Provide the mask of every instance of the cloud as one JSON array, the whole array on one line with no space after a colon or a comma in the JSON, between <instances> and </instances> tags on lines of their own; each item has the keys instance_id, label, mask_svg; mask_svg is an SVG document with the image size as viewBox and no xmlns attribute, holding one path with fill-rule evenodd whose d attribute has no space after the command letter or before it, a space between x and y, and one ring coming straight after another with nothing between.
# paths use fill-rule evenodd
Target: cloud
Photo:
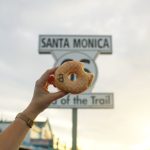
<instances>
[{"instance_id":1,"label":"cloud","mask_svg":"<svg viewBox=\"0 0 150 150\"><path fill-rule=\"evenodd\" d=\"M95 146L95 149L102 149L106 150L110 149L121 150L119 149L134 150L137 144L143 145L148 135L143 130L149 123L148 119L150 114L149 109L149 90L150 78L149 74L150 60L149 42L150 36L149 1L145 0L129 0L125 1L113 0L104 0L100 1L96 0L81 0L83 1L63 0L60 1L56 0L47 1L33 0L34 1L16 0L12 1L2 0L0 3L0 39L1 43L0 68L0 89L1 93L0 98L0 108L2 112L9 111L17 112L25 108L32 96L34 84L39 77L47 68L51 68L55 62L54 58L50 55L38 55L38 38L39 34L97 34L101 35L104 34L112 35L113 39L113 54L108 56L104 55L99 55L95 61L99 70L99 75L96 83L93 92L114 92L115 109L109 110L79 110L78 127L79 147L88 150L89 147ZM70 139L71 123L71 115L66 117L65 110L50 111L48 109L43 116L48 116L54 130L60 137L66 136L65 140ZM68 126L65 128L65 121ZM71 143L71 138L69 142Z\"/></svg>"}]
</instances>

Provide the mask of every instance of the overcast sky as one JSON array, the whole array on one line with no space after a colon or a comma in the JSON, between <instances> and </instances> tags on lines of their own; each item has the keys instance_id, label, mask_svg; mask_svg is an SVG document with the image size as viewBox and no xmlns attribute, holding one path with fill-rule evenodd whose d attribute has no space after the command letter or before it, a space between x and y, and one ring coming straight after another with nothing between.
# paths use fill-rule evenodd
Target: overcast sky
<instances>
[{"instance_id":1,"label":"overcast sky","mask_svg":"<svg viewBox=\"0 0 150 150\"><path fill-rule=\"evenodd\" d=\"M0 0L0 112L1 117L13 118L16 114L24 109L31 100L35 82L45 70L54 66L55 61L52 55L42 55L38 54L38 38L39 34L79 34L112 35L113 41L113 55L99 55L96 59L96 64L99 72L97 81L92 92L113 92L115 105L114 109L82 110L78 110L78 145L81 150L149 150L150 146L149 140L150 138L150 109L149 111L150 101L150 39L150 1L146 0L125 0L123 1L117 0L49 0ZM63 142L71 147L71 110L47 109L40 116L49 118L54 134Z\"/></svg>"}]
</instances>

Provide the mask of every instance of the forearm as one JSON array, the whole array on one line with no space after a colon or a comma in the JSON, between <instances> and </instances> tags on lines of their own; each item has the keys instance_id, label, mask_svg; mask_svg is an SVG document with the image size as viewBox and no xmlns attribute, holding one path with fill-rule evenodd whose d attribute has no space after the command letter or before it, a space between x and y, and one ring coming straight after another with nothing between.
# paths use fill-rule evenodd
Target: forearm
<instances>
[{"instance_id":1,"label":"forearm","mask_svg":"<svg viewBox=\"0 0 150 150\"><path fill-rule=\"evenodd\" d=\"M2 133L0 136L0 148L4 150L17 150L22 142L25 136L29 129L29 128L24 121L18 118L16 120L15 118L15 122L14 120L11 125L3 132Z\"/></svg>"},{"instance_id":2,"label":"forearm","mask_svg":"<svg viewBox=\"0 0 150 150\"><path fill-rule=\"evenodd\" d=\"M31 127L27 126L26 122L19 118L16 118L11 124L10 126L3 131L0 135L0 149L5 150L18 150L19 147L26 135L30 128ZM33 121L35 118L38 114L37 114L28 107L28 108L23 111L22 113L27 116L31 118Z\"/></svg>"}]
</instances>

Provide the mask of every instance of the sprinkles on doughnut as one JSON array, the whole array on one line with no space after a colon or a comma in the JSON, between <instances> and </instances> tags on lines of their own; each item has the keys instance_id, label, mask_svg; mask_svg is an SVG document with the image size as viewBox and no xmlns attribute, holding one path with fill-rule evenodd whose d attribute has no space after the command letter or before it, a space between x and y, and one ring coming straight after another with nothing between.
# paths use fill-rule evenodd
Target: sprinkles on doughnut
<instances>
[{"instance_id":1,"label":"sprinkles on doughnut","mask_svg":"<svg viewBox=\"0 0 150 150\"><path fill-rule=\"evenodd\" d=\"M91 84L93 80L94 76L92 73L88 73L84 71L84 64L78 61L68 61L59 66L55 72L54 77L55 77L54 81L54 85L59 89L69 93L75 94L79 94L79 93L83 92L88 89L88 88ZM73 75L74 75L74 80L70 77Z\"/></svg>"}]
</instances>

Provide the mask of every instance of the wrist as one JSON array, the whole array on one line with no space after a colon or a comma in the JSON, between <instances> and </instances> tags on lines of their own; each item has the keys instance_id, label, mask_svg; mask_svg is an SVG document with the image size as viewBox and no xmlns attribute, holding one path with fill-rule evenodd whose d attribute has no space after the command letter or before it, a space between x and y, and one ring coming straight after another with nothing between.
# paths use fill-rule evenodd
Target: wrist
<instances>
[{"instance_id":1,"label":"wrist","mask_svg":"<svg viewBox=\"0 0 150 150\"><path fill-rule=\"evenodd\" d=\"M28 127L31 128L32 128L34 122L31 118L27 116L23 113L18 113L15 119L19 119L25 122Z\"/></svg>"},{"instance_id":2,"label":"wrist","mask_svg":"<svg viewBox=\"0 0 150 150\"><path fill-rule=\"evenodd\" d=\"M33 120L37 117L39 113L36 111L37 110L33 108L32 105L29 105L22 113L29 117Z\"/></svg>"}]
</instances>

